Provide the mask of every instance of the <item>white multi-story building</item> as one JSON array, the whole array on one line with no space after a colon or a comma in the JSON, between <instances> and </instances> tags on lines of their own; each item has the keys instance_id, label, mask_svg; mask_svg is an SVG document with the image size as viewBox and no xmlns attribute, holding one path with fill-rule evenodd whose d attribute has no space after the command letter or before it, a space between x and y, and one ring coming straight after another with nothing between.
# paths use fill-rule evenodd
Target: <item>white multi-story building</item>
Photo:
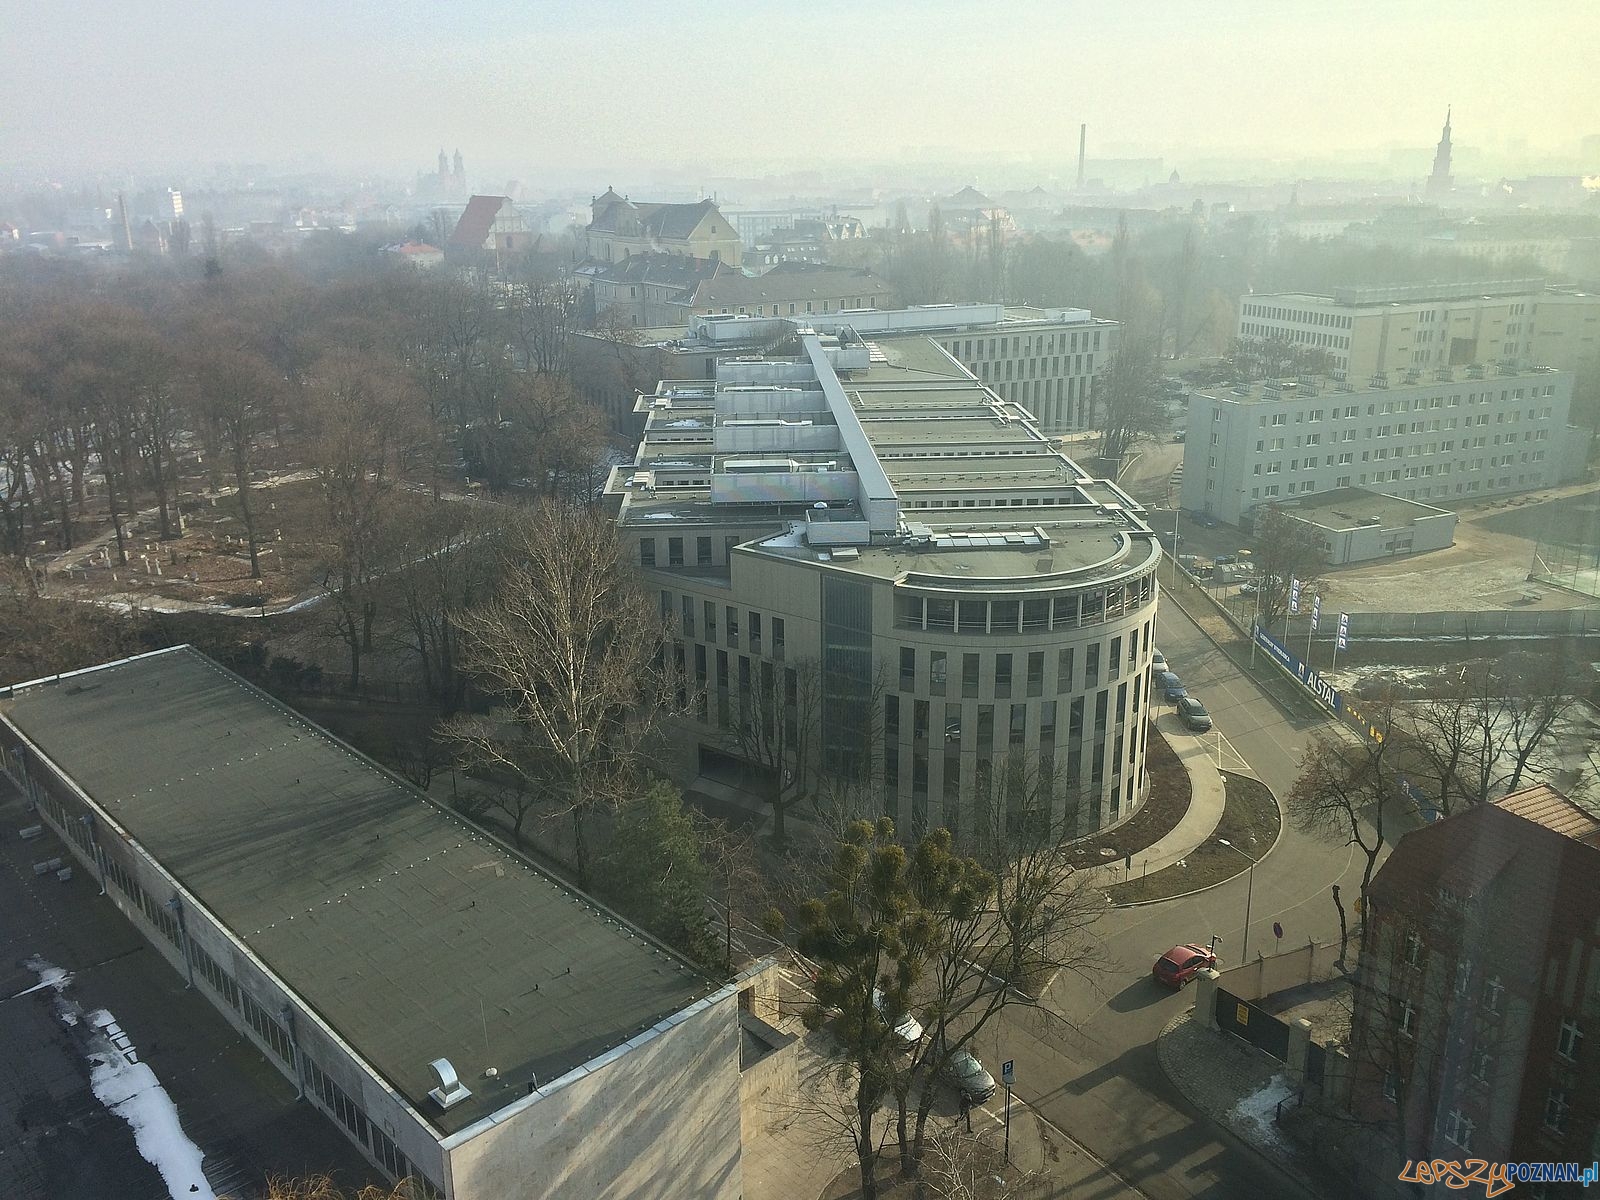
<instances>
[{"instance_id":1,"label":"white multi-story building","mask_svg":"<svg viewBox=\"0 0 1600 1200\"><path fill-rule=\"evenodd\" d=\"M1362 385L1379 376L1394 385L1410 372L1482 364L1513 363L1582 371L1600 360L1600 295L1565 289L1547 289L1541 279L1514 279L1414 286L1342 288L1329 295L1302 293L1251 294L1239 301L1238 336L1249 339L1279 339L1327 352L1334 375Z\"/></svg>"},{"instance_id":2,"label":"white multi-story building","mask_svg":"<svg viewBox=\"0 0 1600 1200\"><path fill-rule=\"evenodd\" d=\"M1143 800L1159 549L1139 507L1111 482L1091 479L1058 449L1021 404L998 397L930 336L882 338L845 327L836 335L805 327L765 354L715 361L715 380L665 381L639 404L647 423L634 463L615 469L608 488L623 539L678 633L684 671L703 698L700 720L682 741L682 771L770 773L730 736L770 692L793 698L821 674L814 754L824 770L853 774L912 835L938 825L971 830L976 805L1003 802L1008 819L1037 820L1047 803L1052 826L1083 834L1127 817ZM1025 795L1006 790L1017 777L1029 780Z\"/></svg>"},{"instance_id":3,"label":"white multi-story building","mask_svg":"<svg viewBox=\"0 0 1600 1200\"><path fill-rule=\"evenodd\" d=\"M1182 506L1236 524L1260 506L1354 486L1436 505L1552 486L1582 470L1589 434L1567 426L1573 376L1547 368L1496 371L1474 368L1431 371L1411 382L1388 387L1356 386L1322 379L1264 383L1197 393L1191 397L1181 496Z\"/></svg>"}]
</instances>

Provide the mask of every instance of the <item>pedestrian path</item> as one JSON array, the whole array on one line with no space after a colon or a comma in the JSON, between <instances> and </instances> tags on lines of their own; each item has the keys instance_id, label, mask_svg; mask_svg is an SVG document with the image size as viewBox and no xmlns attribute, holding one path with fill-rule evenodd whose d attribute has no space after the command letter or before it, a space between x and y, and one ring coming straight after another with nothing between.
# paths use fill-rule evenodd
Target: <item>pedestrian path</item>
<instances>
[{"instance_id":1,"label":"pedestrian path","mask_svg":"<svg viewBox=\"0 0 1600 1200\"><path fill-rule=\"evenodd\" d=\"M1167 867L1185 858L1212 836L1222 818L1225 802L1224 787L1217 760L1221 757L1223 766L1229 769L1243 769L1243 759L1217 734L1195 734L1187 730L1174 712L1158 716L1156 727L1165 737L1187 772L1191 789L1190 804L1183 816L1170 832L1147 848L1132 855L1131 870L1119 861L1090 869L1091 880L1096 886L1107 887L1126 881L1129 874L1142 875Z\"/></svg>"}]
</instances>

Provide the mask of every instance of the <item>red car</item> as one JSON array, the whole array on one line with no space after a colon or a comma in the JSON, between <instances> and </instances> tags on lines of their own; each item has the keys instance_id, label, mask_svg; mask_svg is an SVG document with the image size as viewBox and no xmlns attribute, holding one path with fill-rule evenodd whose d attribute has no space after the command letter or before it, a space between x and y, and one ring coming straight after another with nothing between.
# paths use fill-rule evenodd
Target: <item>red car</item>
<instances>
[{"instance_id":1,"label":"red car","mask_svg":"<svg viewBox=\"0 0 1600 1200\"><path fill-rule=\"evenodd\" d=\"M1214 968L1218 961L1214 951L1204 946L1192 944L1181 944L1173 947L1155 961L1151 974L1159 982L1176 989L1186 985L1201 969Z\"/></svg>"}]
</instances>

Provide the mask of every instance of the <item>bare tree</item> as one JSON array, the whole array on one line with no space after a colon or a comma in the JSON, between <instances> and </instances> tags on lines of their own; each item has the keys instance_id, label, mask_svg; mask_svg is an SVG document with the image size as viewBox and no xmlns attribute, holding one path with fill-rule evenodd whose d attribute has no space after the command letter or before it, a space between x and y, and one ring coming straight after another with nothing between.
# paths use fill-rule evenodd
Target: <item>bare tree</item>
<instances>
[{"instance_id":1,"label":"bare tree","mask_svg":"<svg viewBox=\"0 0 1600 1200\"><path fill-rule=\"evenodd\" d=\"M1106 367L1096 382L1096 413L1102 435L1101 455L1118 464L1139 440L1163 433L1167 426L1167 413L1159 390L1160 369L1154 340L1129 332L1125 333Z\"/></svg>"},{"instance_id":2,"label":"bare tree","mask_svg":"<svg viewBox=\"0 0 1600 1200\"><path fill-rule=\"evenodd\" d=\"M226 454L236 491L247 540L252 579L261 579L260 543L251 491L251 478L258 440L267 430L280 381L266 360L246 349L237 348L240 340L218 330L190 360L191 407L201 428L210 430L216 452Z\"/></svg>"},{"instance_id":3,"label":"bare tree","mask_svg":"<svg viewBox=\"0 0 1600 1200\"><path fill-rule=\"evenodd\" d=\"M397 542L392 499L399 484L398 468L422 436L418 398L410 381L385 360L361 353L340 352L327 355L315 365L311 387L305 393L301 423L307 438L307 461L316 475L322 500L323 534L327 549L319 572L331 602L333 633L348 651L350 688L359 687L363 656L371 651L379 601L374 585L385 568L393 565Z\"/></svg>"},{"instance_id":4,"label":"bare tree","mask_svg":"<svg viewBox=\"0 0 1600 1200\"><path fill-rule=\"evenodd\" d=\"M772 840L780 848L788 843L787 815L799 804L816 793L820 764L824 678L820 662L804 657L790 662L753 661L749 688L741 691L725 734L732 749L755 769L753 782L772 814Z\"/></svg>"},{"instance_id":5,"label":"bare tree","mask_svg":"<svg viewBox=\"0 0 1600 1200\"><path fill-rule=\"evenodd\" d=\"M401 610L397 639L416 663L424 690L445 717L453 715L464 703L468 685L460 627L461 616L491 596L499 560L499 542L505 526L501 510L465 501L430 500L412 507L396 535L397 568L392 592Z\"/></svg>"},{"instance_id":6,"label":"bare tree","mask_svg":"<svg viewBox=\"0 0 1600 1200\"><path fill-rule=\"evenodd\" d=\"M500 697L505 719L457 718L447 729L468 759L526 781L531 789L558 796L570 817L579 884L588 882L587 824L591 816L637 778L661 712L676 689L666 677L662 623L621 552L614 527L603 512L546 501L510 524L503 544L496 593L491 603L459 614L468 663Z\"/></svg>"},{"instance_id":7,"label":"bare tree","mask_svg":"<svg viewBox=\"0 0 1600 1200\"><path fill-rule=\"evenodd\" d=\"M1359 891L1365 945L1370 883L1386 844L1390 810L1403 800L1391 753L1397 741L1390 736L1395 724L1395 699L1386 695L1370 705L1367 715L1374 734L1355 746L1337 736L1315 735L1304 750L1299 775L1287 798L1286 811L1298 829L1338 839L1359 849L1365 859Z\"/></svg>"},{"instance_id":8,"label":"bare tree","mask_svg":"<svg viewBox=\"0 0 1600 1200\"><path fill-rule=\"evenodd\" d=\"M533 270L531 262L510 287L507 309L512 342L527 369L539 375L561 374L565 366L568 334L576 324L579 296L578 288L570 279L545 277Z\"/></svg>"},{"instance_id":9,"label":"bare tree","mask_svg":"<svg viewBox=\"0 0 1600 1200\"><path fill-rule=\"evenodd\" d=\"M1257 597L1261 624L1268 628L1288 611L1292 583L1297 580L1308 605L1310 595L1321 587L1328 556L1320 532L1306 522L1298 520L1275 504L1269 504L1255 522L1256 541L1259 548L1255 557Z\"/></svg>"}]
</instances>

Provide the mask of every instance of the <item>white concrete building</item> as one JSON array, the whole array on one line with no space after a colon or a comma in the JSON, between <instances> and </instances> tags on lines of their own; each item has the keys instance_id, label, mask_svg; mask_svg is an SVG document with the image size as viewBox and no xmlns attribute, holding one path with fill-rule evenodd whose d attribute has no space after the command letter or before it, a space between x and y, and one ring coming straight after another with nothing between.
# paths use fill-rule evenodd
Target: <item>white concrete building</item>
<instances>
[{"instance_id":1,"label":"white concrete building","mask_svg":"<svg viewBox=\"0 0 1600 1200\"><path fill-rule=\"evenodd\" d=\"M1252 294L1240 298L1237 336L1250 339L1279 339L1327 352L1334 376L1362 386L1381 375L1391 385L1402 382L1410 372L1483 364L1551 366L1568 371L1600 368L1600 295L1569 289L1548 289L1540 279L1510 279L1443 284L1341 288L1328 295L1305 293Z\"/></svg>"},{"instance_id":2,"label":"white concrete building","mask_svg":"<svg viewBox=\"0 0 1600 1200\"><path fill-rule=\"evenodd\" d=\"M1551 486L1574 476L1586 453L1589 436L1566 425L1574 379L1550 368L1498 371L1475 368L1433 371L1413 382L1383 388L1312 379L1265 383L1196 393L1190 398L1181 505L1236 525L1264 503L1286 503L1334 489L1363 488L1438 505Z\"/></svg>"},{"instance_id":3,"label":"white concrete building","mask_svg":"<svg viewBox=\"0 0 1600 1200\"><path fill-rule=\"evenodd\" d=\"M771 768L742 754L730 733L765 696L803 692L808 671L822 674L814 744L821 769L858 780L912 837L934 826L972 830L979 806L1003 802L1008 821L1041 819L1080 835L1122 820L1143 802L1159 548L1136 503L1112 483L1089 478L1052 443L1024 407L983 386L933 337L860 333L846 316L831 335L807 328L763 354L715 361L716 379L666 382L640 402L647 423L634 463L615 469L608 487L623 537L679 635L685 672L704 698L700 721L685 732L681 772L754 776ZM1033 784L1025 797L1006 790L1004 780L1021 775Z\"/></svg>"}]
</instances>

